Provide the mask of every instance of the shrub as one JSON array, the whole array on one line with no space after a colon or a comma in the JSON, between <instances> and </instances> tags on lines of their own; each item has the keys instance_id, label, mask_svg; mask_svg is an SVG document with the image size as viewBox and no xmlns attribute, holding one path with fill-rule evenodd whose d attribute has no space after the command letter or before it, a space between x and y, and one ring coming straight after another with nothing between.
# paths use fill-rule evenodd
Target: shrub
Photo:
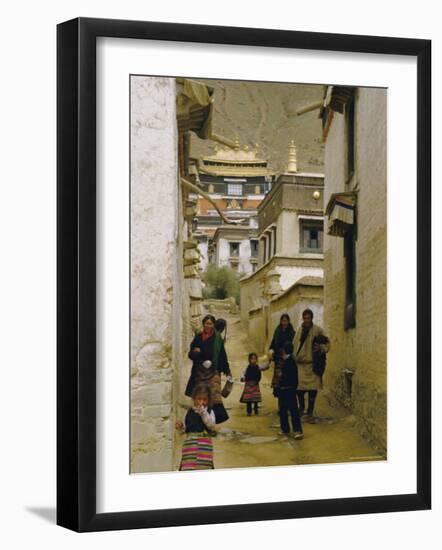
<instances>
[{"instance_id":1,"label":"shrub","mask_svg":"<svg viewBox=\"0 0 442 550\"><path fill-rule=\"evenodd\" d=\"M236 302L239 303L240 289L239 282L240 276L237 272L226 266L219 268L210 263L205 272L203 273L202 278L206 286L203 290L203 298L224 299L230 297L234 297Z\"/></svg>"}]
</instances>

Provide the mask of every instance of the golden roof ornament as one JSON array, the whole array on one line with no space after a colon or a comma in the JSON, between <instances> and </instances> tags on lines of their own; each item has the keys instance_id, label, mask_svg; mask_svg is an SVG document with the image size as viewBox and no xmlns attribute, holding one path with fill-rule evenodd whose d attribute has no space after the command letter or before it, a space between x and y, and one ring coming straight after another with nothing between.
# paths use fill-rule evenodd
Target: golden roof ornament
<instances>
[{"instance_id":1,"label":"golden roof ornament","mask_svg":"<svg viewBox=\"0 0 442 550\"><path fill-rule=\"evenodd\" d=\"M199 173L236 177L259 177L263 176L268 177L273 177L274 171L268 165L268 161L264 158L258 157L256 148L248 146L241 147L240 142L237 136L233 142L234 147L219 147L214 149L214 153L200 157L198 161L198 169Z\"/></svg>"},{"instance_id":2,"label":"golden roof ornament","mask_svg":"<svg viewBox=\"0 0 442 550\"><path fill-rule=\"evenodd\" d=\"M290 173L296 173L297 171L297 166L296 147L294 141L293 139L289 144L287 172Z\"/></svg>"}]
</instances>

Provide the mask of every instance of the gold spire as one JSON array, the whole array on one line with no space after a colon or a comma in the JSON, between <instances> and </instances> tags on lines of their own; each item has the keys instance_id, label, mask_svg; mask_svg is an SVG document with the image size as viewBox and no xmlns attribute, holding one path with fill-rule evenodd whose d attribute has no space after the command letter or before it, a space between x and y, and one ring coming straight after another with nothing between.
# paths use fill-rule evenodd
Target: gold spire
<instances>
[{"instance_id":1,"label":"gold spire","mask_svg":"<svg viewBox=\"0 0 442 550\"><path fill-rule=\"evenodd\" d=\"M289 173L293 173L297 172L297 164L296 151L296 147L293 139L289 144L287 172Z\"/></svg>"}]
</instances>

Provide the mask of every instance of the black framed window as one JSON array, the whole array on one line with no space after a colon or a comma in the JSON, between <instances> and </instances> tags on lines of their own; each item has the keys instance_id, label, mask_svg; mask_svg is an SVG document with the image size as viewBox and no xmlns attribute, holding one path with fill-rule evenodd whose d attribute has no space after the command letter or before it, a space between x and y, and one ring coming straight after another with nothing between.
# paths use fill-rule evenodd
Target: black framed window
<instances>
[{"instance_id":1,"label":"black framed window","mask_svg":"<svg viewBox=\"0 0 442 550\"><path fill-rule=\"evenodd\" d=\"M240 243L236 242L230 242L229 245L229 253L230 257L238 257L239 255L239 251Z\"/></svg>"},{"instance_id":2,"label":"black framed window","mask_svg":"<svg viewBox=\"0 0 442 550\"><path fill-rule=\"evenodd\" d=\"M250 242L251 252L251 257L256 258L258 255L258 240L253 240L253 238Z\"/></svg>"},{"instance_id":3,"label":"black framed window","mask_svg":"<svg viewBox=\"0 0 442 550\"><path fill-rule=\"evenodd\" d=\"M300 223L300 253L323 253L323 221L301 220Z\"/></svg>"},{"instance_id":4,"label":"black framed window","mask_svg":"<svg viewBox=\"0 0 442 550\"><path fill-rule=\"evenodd\" d=\"M426 337L431 331L430 305L431 251L429 245L431 203L430 199L431 123L431 42L427 40L311 33L258 29L214 27L81 18L58 25L58 134L60 141L58 149L59 227L58 254L58 379L57 506L57 524L78 531L86 531L216 523L251 519L264 520L345 514L431 509L431 404L427 398L431 389L430 349ZM100 428L97 424L96 359L96 329L100 327L100 316L96 315L96 295L101 289L96 274L96 255L100 252L95 237L96 218L100 197L96 192L96 136L86 122L95 120L100 101L96 93L96 64L98 37L109 37L208 43L273 47L308 48L333 52L340 51L412 56L417 62L417 129L416 136L418 167L416 182L417 212L417 248L418 266L417 291L420 298L417 311L417 362L415 370L418 390L410 401L417 406L417 426L409 434L417 449L416 489L406 494L348 497L344 489L332 499L299 501L281 502L176 508L176 502L171 508L105 513L97 510L96 497L100 475L100 463L97 459L96 446ZM266 342L271 328L265 323ZM80 362L89 368L79 368Z\"/></svg>"}]
</instances>

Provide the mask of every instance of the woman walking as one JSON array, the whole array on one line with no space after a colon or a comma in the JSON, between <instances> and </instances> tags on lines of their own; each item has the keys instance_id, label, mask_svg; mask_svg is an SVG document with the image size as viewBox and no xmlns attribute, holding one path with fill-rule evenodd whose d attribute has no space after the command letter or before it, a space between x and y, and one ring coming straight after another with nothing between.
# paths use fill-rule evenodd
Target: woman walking
<instances>
[{"instance_id":1,"label":"woman walking","mask_svg":"<svg viewBox=\"0 0 442 550\"><path fill-rule=\"evenodd\" d=\"M189 357L193 362L191 374L185 390L185 395L191 397L195 386L202 384L206 384L210 387L211 393L211 403L215 416L217 424L225 422L229 417L223 403L221 393L221 374L225 374L231 381L231 373L222 337L215 329L215 318L211 315L206 315L203 320L203 328L200 333L196 334L190 346Z\"/></svg>"}]
</instances>

